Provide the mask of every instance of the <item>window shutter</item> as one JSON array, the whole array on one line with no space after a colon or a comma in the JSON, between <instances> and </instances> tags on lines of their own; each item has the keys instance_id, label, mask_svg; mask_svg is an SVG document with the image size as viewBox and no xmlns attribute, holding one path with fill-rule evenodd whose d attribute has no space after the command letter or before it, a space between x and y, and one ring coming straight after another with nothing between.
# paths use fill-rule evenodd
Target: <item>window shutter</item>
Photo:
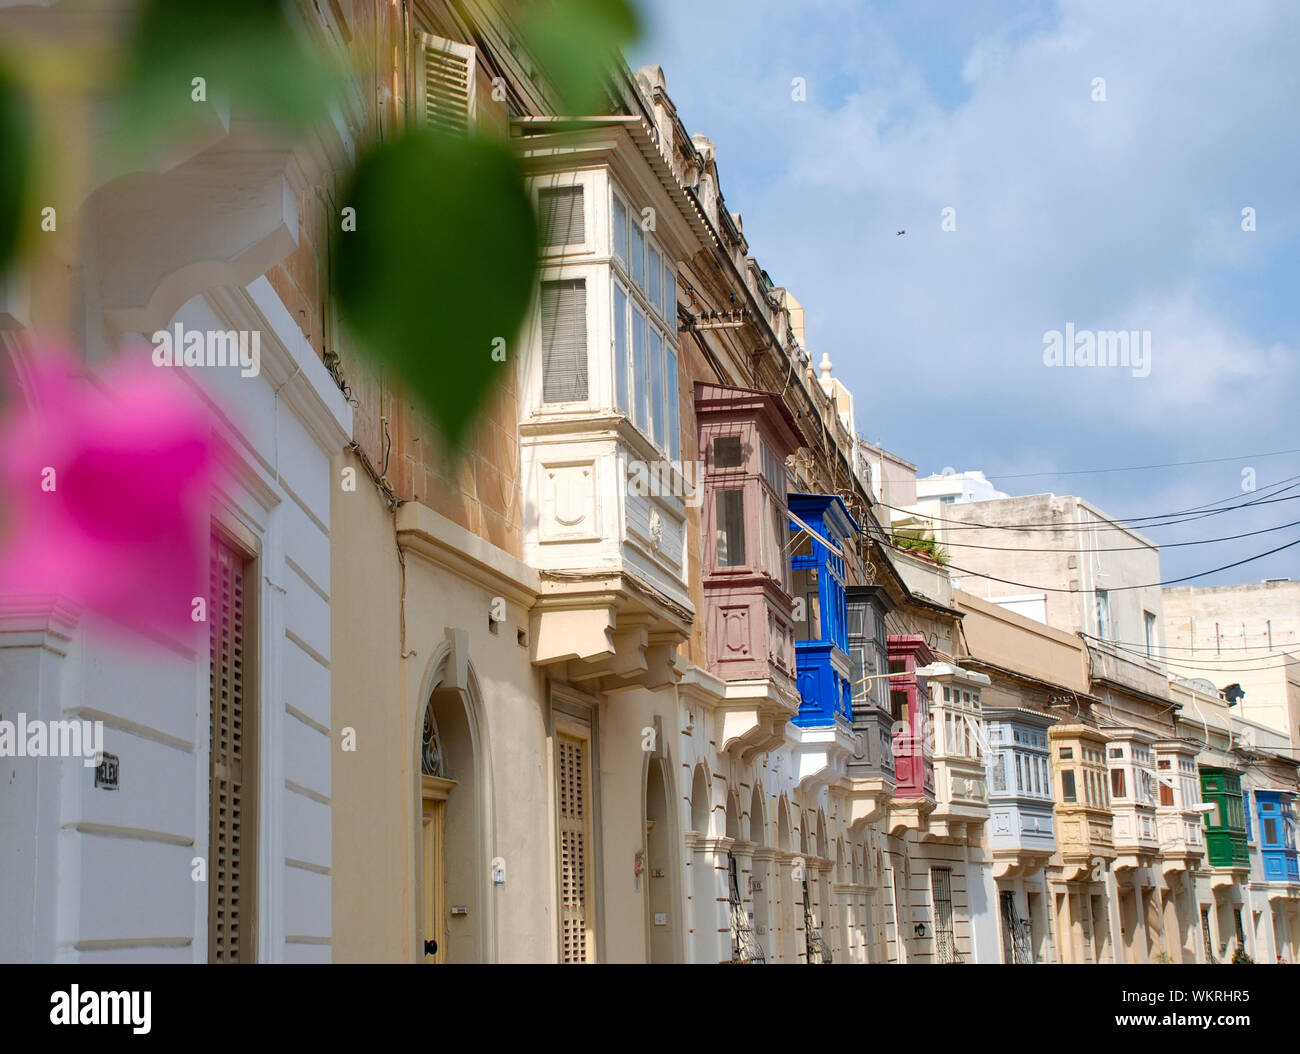
<instances>
[{"instance_id":1,"label":"window shutter","mask_svg":"<svg viewBox=\"0 0 1300 1054\"><path fill-rule=\"evenodd\" d=\"M539 193L539 207L543 246L549 247L554 246L583 245L585 241L583 186L544 188Z\"/></svg>"},{"instance_id":2,"label":"window shutter","mask_svg":"<svg viewBox=\"0 0 1300 1054\"><path fill-rule=\"evenodd\" d=\"M253 873L256 856L252 835L256 801L252 794L255 757L251 725L252 715L245 647L247 636L243 556L214 535L210 569L210 699L211 703L209 853L209 961L220 963L254 961L252 938Z\"/></svg>"},{"instance_id":3,"label":"window shutter","mask_svg":"<svg viewBox=\"0 0 1300 1054\"><path fill-rule=\"evenodd\" d=\"M586 298L585 281L579 279L541 283L541 316L543 351L543 402L548 403L582 402L588 398L587 355Z\"/></svg>"},{"instance_id":4,"label":"window shutter","mask_svg":"<svg viewBox=\"0 0 1300 1054\"><path fill-rule=\"evenodd\" d=\"M459 135L467 134L474 115L474 99L475 51L473 47L429 34L421 34L420 40L422 55L420 66L421 122L437 130Z\"/></svg>"},{"instance_id":5,"label":"window shutter","mask_svg":"<svg viewBox=\"0 0 1300 1054\"><path fill-rule=\"evenodd\" d=\"M594 950L589 913L589 884L590 818L588 741L559 733L557 739L557 797L559 820L559 878L561 937L560 958L562 963L585 963L594 961Z\"/></svg>"}]
</instances>

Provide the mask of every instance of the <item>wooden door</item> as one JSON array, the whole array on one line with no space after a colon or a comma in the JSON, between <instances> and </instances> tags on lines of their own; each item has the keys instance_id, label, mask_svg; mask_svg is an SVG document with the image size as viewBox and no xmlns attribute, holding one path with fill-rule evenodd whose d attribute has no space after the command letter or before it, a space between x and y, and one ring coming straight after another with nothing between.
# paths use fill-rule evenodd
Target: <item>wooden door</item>
<instances>
[{"instance_id":1,"label":"wooden door","mask_svg":"<svg viewBox=\"0 0 1300 1054\"><path fill-rule=\"evenodd\" d=\"M447 799L455 781L424 775L422 779L422 827L424 951L422 961L426 963L444 963L446 959L446 874L445 823Z\"/></svg>"}]
</instances>

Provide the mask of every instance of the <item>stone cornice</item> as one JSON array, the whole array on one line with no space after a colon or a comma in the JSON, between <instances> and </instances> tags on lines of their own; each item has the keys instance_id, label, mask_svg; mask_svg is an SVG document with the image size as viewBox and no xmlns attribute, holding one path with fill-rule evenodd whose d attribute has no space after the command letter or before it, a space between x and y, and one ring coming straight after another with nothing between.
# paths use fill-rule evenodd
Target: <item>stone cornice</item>
<instances>
[{"instance_id":1,"label":"stone cornice","mask_svg":"<svg viewBox=\"0 0 1300 1054\"><path fill-rule=\"evenodd\" d=\"M533 607L540 591L539 577L536 571L489 542L418 502L406 502L395 511L398 546L416 554L527 610Z\"/></svg>"}]
</instances>

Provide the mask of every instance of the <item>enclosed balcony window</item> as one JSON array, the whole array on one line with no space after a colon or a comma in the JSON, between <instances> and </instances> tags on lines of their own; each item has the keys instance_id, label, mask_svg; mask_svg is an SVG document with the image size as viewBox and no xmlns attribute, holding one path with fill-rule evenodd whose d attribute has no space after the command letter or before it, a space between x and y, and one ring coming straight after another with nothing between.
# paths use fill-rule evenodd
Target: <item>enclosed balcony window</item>
<instances>
[{"instance_id":1,"label":"enclosed balcony window","mask_svg":"<svg viewBox=\"0 0 1300 1054\"><path fill-rule=\"evenodd\" d=\"M680 449L675 308L675 267L657 244L645 233L619 192L612 193L611 249L614 262L613 334L616 408L628 416L635 427L671 460L681 459Z\"/></svg>"},{"instance_id":2,"label":"enclosed balcony window","mask_svg":"<svg viewBox=\"0 0 1300 1054\"><path fill-rule=\"evenodd\" d=\"M1116 768L1111 770L1111 793L1113 798L1122 799L1127 798L1127 793L1125 777L1125 770Z\"/></svg>"},{"instance_id":3,"label":"enclosed balcony window","mask_svg":"<svg viewBox=\"0 0 1300 1054\"><path fill-rule=\"evenodd\" d=\"M738 490L720 490L715 492L716 508L716 559L718 567L732 567L746 565L744 510L744 492Z\"/></svg>"},{"instance_id":4,"label":"enclosed balcony window","mask_svg":"<svg viewBox=\"0 0 1300 1054\"><path fill-rule=\"evenodd\" d=\"M748 569L773 580L783 589L789 588L787 511L784 491L772 490L760 452L769 452L784 471L781 449L792 449L799 441L790 412L772 394L697 382L695 386L696 412L700 426L699 449L705 460L705 502L715 520L706 538L705 567L715 569Z\"/></svg>"},{"instance_id":5,"label":"enclosed balcony window","mask_svg":"<svg viewBox=\"0 0 1300 1054\"><path fill-rule=\"evenodd\" d=\"M626 267L629 255L628 244L629 233L628 226L628 212L627 207L621 197L615 194L613 198L612 246L614 254Z\"/></svg>"},{"instance_id":6,"label":"enclosed balcony window","mask_svg":"<svg viewBox=\"0 0 1300 1054\"><path fill-rule=\"evenodd\" d=\"M1069 803L1076 803L1077 797L1075 778L1075 772L1071 769L1065 769L1061 771L1062 791L1062 801Z\"/></svg>"},{"instance_id":7,"label":"enclosed balcony window","mask_svg":"<svg viewBox=\"0 0 1300 1054\"><path fill-rule=\"evenodd\" d=\"M547 403L584 402L588 396L586 285L584 279L566 281L546 282L541 283L541 319L543 358L543 400Z\"/></svg>"},{"instance_id":8,"label":"enclosed balcony window","mask_svg":"<svg viewBox=\"0 0 1300 1054\"><path fill-rule=\"evenodd\" d=\"M714 438L711 445L711 453L710 470L715 471L731 469L743 469L745 465L745 452L741 435L719 435Z\"/></svg>"},{"instance_id":9,"label":"enclosed balcony window","mask_svg":"<svg viewBox=\"0 0 1300 1054\"><path fill-rule=\"evenodd\" d=\"M990 771L991 790L995 793L1005 793L1007 789L1007 780L1006 757L1002 752L993 756Z\"/></svg>"},{"instance_id":10,"label":"enclosed balcony window","mask_svg":"<svg viewBox=\"0 0 1300 1054\"><path fill-rule=\"evenodd\" d=\"M706 644L711 670L729 680L773 678L779 688L792 695L797 690L796 632L801 614L790 595L786 491L773 491L763 470L759 450L770 450L784 471L783 459L801 443L794 417L773 393L699 382L693 386L698 438L695 457L702 458L704 474L697 484L701 491L701 560L705 598L704 624L713 627ZM671 412L666 416L669 432L676 432L677 417ZM676 380L668 388L668 407L672 409ZM677 361L670 357L674 374Z\"/></svg>"},{"instance_id":11,"label":"enclosed balcony window","mask_svg":"<svg viewBox=\"0 0 1300 1054\"><path fill-rule=\"evenodd\" d=\"M546 188L539 191L539 218L541 230L541 242L544 247L555 247L584 244L586 240L584 222L584 187L578 186Z\"/></svg>"}]
</instances>

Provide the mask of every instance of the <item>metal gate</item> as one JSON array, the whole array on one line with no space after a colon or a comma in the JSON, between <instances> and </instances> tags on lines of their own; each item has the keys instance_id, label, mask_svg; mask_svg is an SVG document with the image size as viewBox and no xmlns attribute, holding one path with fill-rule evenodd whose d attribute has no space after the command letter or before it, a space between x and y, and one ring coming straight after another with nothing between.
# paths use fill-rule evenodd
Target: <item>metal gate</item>
<instances>
[{"instance_id":1,"label":"metal gate","mask_svg":"<svg viewBox=\"0 0 1300 1054\"><path fill-rule=\"evenodd\" d=\"M953 912L951 888L951 870L946 868L932 868L931 879L934 913L936 962L953 964L956 960L953 927Z\"/></svg>"},{"instance_id":2,"label":"metal gate","mask_svg":"<svg viewBox=\"0 0 1300 1054\"><path fill-rule=\"evenodd\" d=\"M805 921L806 963L811 964L832 964L832 955L829 947L816 927L811 906L810 893L808 882L806 878L802 882Z\"/></svg>"},{"instance_id":3,"label":"metal gate","mask_svg":"<svg viewBox=\"0 0 1300 1054\"><path fill-rule=\"evenodd\" d=\"M1013 964L1031 964L1033 960L1030 950L1030 935L1028 921L1018 917L1014 893L1010 891L1003 891L1000 896L1002 913L1003 929L1004 961Z\"/></svg>"},{"instance_id":4,"label":"metal gate","mask_svg":"<svg viewBox=\"0 0 1300 1054\"><path fill-rule=\"evenodd\" d=\"M728 852L730 922L732 943L732 958L734 962L749 963L765 963L765 956L752 931L740 896L738 878L738 865L734 855Z\"/></svg>"}]
</instances>

